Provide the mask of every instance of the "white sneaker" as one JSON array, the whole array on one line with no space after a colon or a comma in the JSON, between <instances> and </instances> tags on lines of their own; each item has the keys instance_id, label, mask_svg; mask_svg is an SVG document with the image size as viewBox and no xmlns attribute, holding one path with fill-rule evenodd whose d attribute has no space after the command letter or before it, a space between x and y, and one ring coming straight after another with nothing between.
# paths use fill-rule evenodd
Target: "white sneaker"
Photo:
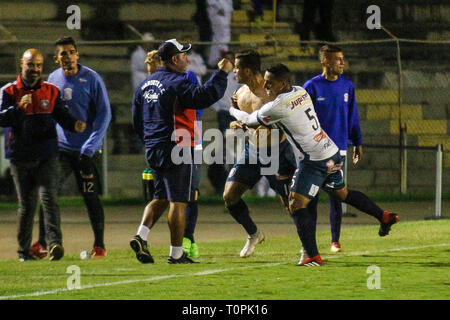
<instances>
[{"instance_id":1,"label":"white sneaker","mask_svg":"<svg viewBox=\"0 0 450 320\"><path fill-rule=\"evenodd\" d=\"M253 235L249 235L246 243L244 247L241 251L240 253L240 257L245 258L251 256L254 252L256 245L261 243L265 240L265 236L262 232L258 231Z\"/></svg>"},{"instance_id":2,"label":"white sneaker","mask_svg":"<svg viewBox=\"0 0 450 320\"><path fill-rule=\"evenodd\" d=\"M342 252L342 248L340 243L338 242L332 242L331 244L330 251L333 253L337 253Z\"/></svg>"},{"instance_id":3,"label":"white sneaker","mask_svg":"<svg viewBox=\"0 0 450 320\"><path fill-rule=\"evenodd\" d=\"M308 254L304 248L302 247L300 251L301 255L299 262L299 264L306 260L306 259L310 258Z\"/></svg>"}]
</instances>

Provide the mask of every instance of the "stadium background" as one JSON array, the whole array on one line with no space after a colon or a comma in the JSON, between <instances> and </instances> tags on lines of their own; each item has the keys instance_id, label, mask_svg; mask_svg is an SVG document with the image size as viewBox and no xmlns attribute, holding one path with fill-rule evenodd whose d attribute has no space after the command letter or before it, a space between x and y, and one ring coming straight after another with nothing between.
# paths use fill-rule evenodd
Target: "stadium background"
<instances>
[{"instance_id":1,"label":"stadium background","mask_svg":"<svg viewBox=\"0 0 450 320\"><path fill-rule=\"evenodd\" d=\"M348 185L373 195L394 195L407 192L411 197L434 198L436 183L436 151L432 149L407 150L406 189L401 190L401 153L398 148L389 149L369 146L385 145L400 146L400 128L406 128L403 141L410 147L433 147L442 144L444 149L442 182L444 197L448 197L450 182L450 92L450 4L445 0L358 1L336 0L333 12L333 31L348 60L348 67L345 73L355 83L365 149L363 161L356 166L349 165ZM132 95L130 64L130 55L140 40L134 29L142 33L149 31L156 37L155 48L163 40L175 37L180 40L191 40L196 46L207 45L198 42L198 29L191 19L196 9L194 0L138 1L37 1L1 1L0 6L0 85L17 77L19 56L26 48L37 47L45 53L44 79L55 67L52 61L54 40L63 35L70 35L79 41L80 62L96 70L105 80L113 111L113 120L107 133L107 191L110 198L137 198L141 196L141 173L145 166L142 151L134 148L136 138L131 130L130 103ZM249 22L246 10L250 8L250 0L235 1L231 27L232 33L231 51L253 47L263 55L263 68L274 62L283 62L295 71L295 84L301 84L321 71L317 56L318 41L307 42L306 50L299 51L299 37L294 32L294 24L301 21L303 1L283 0L279 6L275 20L271 1L265 1L264 21L257 24ZM394 39L383 30L369 30L366 26L367 15L366 8L374 3L381 8L381 24L400 40ZM71 3L81 7L81 30L68 30L66 26L68 14L64 11ZM16 199L11 184L7 182L7 165L2 161L2 181L0 191L2 199ZM205 130L217 126L215 111L207 109L202 119ZM206 166L204 165L200 189L203 196L213 195L213 189L206 177ZM64 195L70 195L74 185L67 184ZM399 61L401 65L401 84L399 76Z\"/></svg>"}]
</instances>

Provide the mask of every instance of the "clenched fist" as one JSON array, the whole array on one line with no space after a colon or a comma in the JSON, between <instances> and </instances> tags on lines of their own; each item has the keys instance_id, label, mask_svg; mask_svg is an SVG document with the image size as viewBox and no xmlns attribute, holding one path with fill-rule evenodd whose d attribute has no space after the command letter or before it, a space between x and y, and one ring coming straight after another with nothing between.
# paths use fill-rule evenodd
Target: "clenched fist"
<instances>
[{"instance_id":1,"label":"clenched fist","mask_svg":"<svg viewBox=\"0 0 450 320\"><path fill-rule=\"evenodd\" d=\"M18 105L19 105L19 107L25 110L28 106L32 104L32 94L27 94L23 96L22 97Z\"/></svg>"},{"instance_id":2,"label":"clenched fist","mask_svg":"<svg viewBox=\"0 0 450 320\"><path fill-rule=\"evenodd\" d=\"M244 123L240 121L232 121L230 124L230 129L236 130L237 129L243 129L245 132L248 128L247 125Z\"/></svg>"},{"instance_id":3,"label":"clenched fist","mask_svg":"<svg viewBox=\"0 0 450 320\"><path fill-rule=\"evenodd\" d=\"M84 132L84 131L86 128L86 123L82 121L76 121L75 124L74 128L76 132L80 133Z\"/></svg>"},{"instance_id":4,"label":"clenched fist","mask_svg":"<svg viewBox=\"0 0 450 320\"><path fill-rule=\"evenodd\" d=\"M233 64L229 60L224 58L218 62L218 66L219 70L221 70L227 73L231 71L233 68Z\"/></svg>"}]
</instances>

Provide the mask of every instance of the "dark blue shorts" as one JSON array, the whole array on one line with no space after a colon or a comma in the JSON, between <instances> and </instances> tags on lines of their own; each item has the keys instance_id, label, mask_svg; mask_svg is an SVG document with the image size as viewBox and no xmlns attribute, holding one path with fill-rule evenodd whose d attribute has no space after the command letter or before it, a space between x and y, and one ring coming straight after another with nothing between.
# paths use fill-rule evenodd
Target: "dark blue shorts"
<instances>
[{"instance_id":1,"label":"dark blue shorts","mask_svg":"<svg viewBox=\"0 0 450 320\"><path fill-rule=\"evenodd\" d=\"M193 201L193 186L194 164L174 164L171 159L172 146L161 146L161 147L149 149L146 152L147 163L153 172L155 189L154 196L155 199L166 199L172 202L188 202Z\"/></svg>"},{"instance_id":2,"label":"dark blue shorts","mask_svg":"<svg viewBox=\"0 0 450 320\"><path fill-rule=\"evenodd\" d=\"M330 158L324 160L318 161L304 160L300 162L299 167L294 174L290 188L290 191L300 194L312 200L318 193L320 188L326 191L330 191L339 190L345 187L343 173L344 157L338 152Z\"/></svg>"},{"instance_id":3,"label":"dark blue shorts","mask_svg":"<svg viewBox=\"0 0 450 320\"><path fill-rule=\"evenodd\" d=\"M230 171L227 181L236 181L244 184L251 188L261 179L261 168L270 166L270 164L264 164L258 159L257 163L250 163L250 155L248 146L246 146L244 155L242 156L245 157L236 163ZM287 140L284 140L279 147L279 165L278 174L286 176L292 176L297 167L294 154L292 148ZM284 188L279 182L275 175L266 175L267 178L271 187L280 194L280 188Z\"/></svg>"}]
</instances>

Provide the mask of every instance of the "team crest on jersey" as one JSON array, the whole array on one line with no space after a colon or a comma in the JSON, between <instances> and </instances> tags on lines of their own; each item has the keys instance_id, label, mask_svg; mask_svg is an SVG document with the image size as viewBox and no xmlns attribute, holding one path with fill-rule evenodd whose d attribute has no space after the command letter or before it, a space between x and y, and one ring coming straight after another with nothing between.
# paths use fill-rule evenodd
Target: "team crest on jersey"
<instances>
[{"instance_id":1,"label":"team crest on jersey","mask_svg":"<svg viewBox=\"0 0 450 320\"><path fill-rule=\"evenodd\" d=\"M66 101L68 101L72 99L72 88L65 88L63 92L63 99Z\"/></svg>"},{"instance_id":2,"label":"team crest on jersey","mask_svg":"<svg viewBox=\"0 0 450 320\"><path fill-rule=\"evenodd\" d=\"M348 93L345 93L344 96L344 102L348 102Z\"/></svg>"},{"instance_id":3,"label":"team crest on jersey","mask_svg":"<svg viewBox=\"0 0 450 320\"><path fill-rule=\"evenodd\" d=\"M154 102L158 100L159 96L163 94L165 90L162 83L160 81L156 80L148 80L142 87L141 85L141 90L145 90L143 94L143 96L147 103Z\"/></svg>"},{"instance_id":4,"label":"team crest on jersey","mask_svg":"<svg viewBox=\"0 0 450 320\"><path fill-rule=\"evenodd\" d=\"M48 109L49 105L50 105L49 100L41 100L41 108L46 109Z\"/></svg>"}]
</instances>

